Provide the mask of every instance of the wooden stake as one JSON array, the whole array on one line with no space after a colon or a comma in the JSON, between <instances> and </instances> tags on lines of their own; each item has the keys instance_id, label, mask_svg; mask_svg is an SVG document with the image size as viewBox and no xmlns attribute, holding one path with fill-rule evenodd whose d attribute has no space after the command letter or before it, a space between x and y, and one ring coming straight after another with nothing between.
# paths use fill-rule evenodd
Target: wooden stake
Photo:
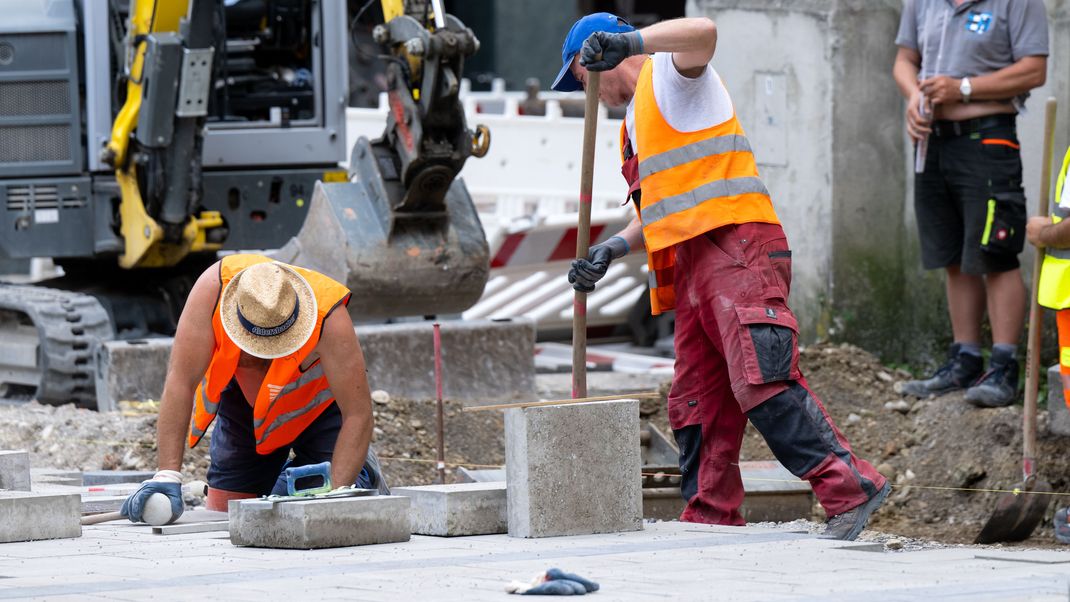
<instances>
[{"instance_id":1,"label":"wooden stake","mask_svg":"<svg viewBox=\"0 0 1070 602\"><path fill-rule=\"evenodd\" d=\"M624 399L640 399L657 398L662 395L657 392L639 392L631 393L570 399L564 400L555 400L531 402L523 402L482 406L470 406L462 408L462 412L471 412L480 411L544 406L553 405L569 405L573 404Z\"/></svg>"},{"instance_id":2,"label":"wooden stake","mask_svg":"<svg viewBox=\"0 0 1070 602\"><path fill-rule=\"evenodd\" d=\"M590 228L595 148L599 105L598 101L600 73L592 71L588 73L586 86L580 191L576 259L585 259L589 251L590 241ZM573 314L573 358L572 395L574 399L587 397L586 366L586 292L575 291Z\"/></svg>"}]
</instances>

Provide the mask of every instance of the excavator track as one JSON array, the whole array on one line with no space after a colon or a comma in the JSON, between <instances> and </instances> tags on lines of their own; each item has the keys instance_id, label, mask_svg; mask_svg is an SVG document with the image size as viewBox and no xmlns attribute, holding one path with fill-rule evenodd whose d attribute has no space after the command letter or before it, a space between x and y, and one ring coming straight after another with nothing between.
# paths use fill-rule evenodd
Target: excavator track
<instances>
[{"instance_id":1,"label":"excavator track","mask_svg":"<svg viewBox=\"0 0 1070 602\"><path fill-rule=\"evenodd\" d=\"M41 403L58 404L74 402L83 407L95 407L95 355L100 342L115 338L112 322L107 312L96 298L86 294L36 286L0 284L0 397L11 399L35 399Z\"/></svg>"}]
</instances>

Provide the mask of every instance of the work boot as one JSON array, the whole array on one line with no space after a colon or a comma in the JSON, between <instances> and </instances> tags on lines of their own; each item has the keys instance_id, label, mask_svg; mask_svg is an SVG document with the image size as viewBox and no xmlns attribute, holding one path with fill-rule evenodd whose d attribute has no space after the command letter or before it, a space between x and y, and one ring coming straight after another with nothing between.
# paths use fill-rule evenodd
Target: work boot
<instances>
[{"instance_id":1,"label":"work boot","mask_svg":"<svg viewBox=\"0 0 1070 602\"><path fill-rule=\"evenodd\" d=\"M870 516L882 503L889 494L891 489L890 484L886 482L883 488L867 501L862 504L828 519L822 538L852 541L856 539L867 523Z\"/></svg>"},{"instance_id":2,"label":"work boot","mask_svg":"<svg viewBox=\"0 0 1070 602\"><path fill-rule=\"evenodd\" d=\"M990 408L1008 406L1014 403L1018 396L1018 385L1019 367L1018 363L1012 356L994 353L991 358L989 370L971 387L966 392L965 399L974 406Z\"/></svg>"},{"instance_id":3,"label":"work boot","mask_svg":"<svg viewBox=\"0 0 1070 602\"><path fill-rule=\"evenodd\" d=\"M1070 508L1065 507L1057 510L1054 517L1054 529L1056 540L1063 544L1070 544L1070 524L1068 524L1068 513L1070 513Z\"/></svg>"},{"instance_id":4,"label":"work boot","mask_svg":"<svg viewBox=\"0 0 1070 602\"><path fill-rule=\"evenodd\" d=\"M936 371L932 377L922 380L913 380L903 383L902 392L916 397L923 398L933 395L941 395L954 390L963 389L969 386L981 375L983 362L981 357L972 354L960 353L960 345L954 344L949 348L948 361Z\"/></svg>"}]
</instances>

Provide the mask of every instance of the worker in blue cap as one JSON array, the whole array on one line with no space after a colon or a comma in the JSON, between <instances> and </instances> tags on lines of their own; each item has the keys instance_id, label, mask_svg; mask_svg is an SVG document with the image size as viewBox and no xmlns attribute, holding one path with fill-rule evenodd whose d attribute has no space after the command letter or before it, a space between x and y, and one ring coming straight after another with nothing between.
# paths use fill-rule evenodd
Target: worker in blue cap
<instances>
[{"instance_id":1,"label":"worker in blue cap","mask_svg":"<svg viewBox=\"0 0 1070 602\"><path fill-rule=\"evenodd\" d=\"M762 435L779 461L795 475L809 482L829 517L825 537L854 540L891 490L886 479L867 462L856 457L798 368L798 324L787 303L791 278L791 251L727 90L710 63L717 45L717 28L709 18L689 18L660 22L638 31L618 16L598 12L578 20L567 35L562 51L562 67L552 89L563 91L582 89L591 70L601 72L599 96L608 105L628 105L620 139L623 171L638 216L619 234L591 248L587 258L574 261L568 277L577 291L592 292L612 261L637 248L647 250L653 314L675 309L675 374L668 400L668 417L680 450L681 492L687 503L681 521L743 525L739 510L744 494L738 462L745 427L748 419Z\"/></svg>"}]
</instances>

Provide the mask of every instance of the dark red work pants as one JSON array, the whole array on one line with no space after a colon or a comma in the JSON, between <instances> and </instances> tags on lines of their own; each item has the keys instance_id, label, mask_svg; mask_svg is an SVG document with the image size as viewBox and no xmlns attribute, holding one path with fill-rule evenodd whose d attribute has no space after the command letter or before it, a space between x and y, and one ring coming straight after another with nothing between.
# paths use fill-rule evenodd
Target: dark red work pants
<instances>
[{"instance_id":1,"label":"dark red work pants","mask_svg":"<svg viewBox=\"0 0 1070 602\"><path fill-rule=\"evenodd\" d=\"M868 501L886 481L870 464L855 457L842 433L835 426L819 399L810 391L798 367L797 323L786 302L791 282L791 254L780 225L753 223L724 227L677 245L674 281L676 297L675 340L676 357L675 374L668 402L670 423L681 452L682 494L689 503L680 517L682 521L737 525L745 524L739 510L744 494L738 463L744 431L748 417L764 437L777 459L798 477L807 480L830 517Z\"/></svg>"}]
</instances>

